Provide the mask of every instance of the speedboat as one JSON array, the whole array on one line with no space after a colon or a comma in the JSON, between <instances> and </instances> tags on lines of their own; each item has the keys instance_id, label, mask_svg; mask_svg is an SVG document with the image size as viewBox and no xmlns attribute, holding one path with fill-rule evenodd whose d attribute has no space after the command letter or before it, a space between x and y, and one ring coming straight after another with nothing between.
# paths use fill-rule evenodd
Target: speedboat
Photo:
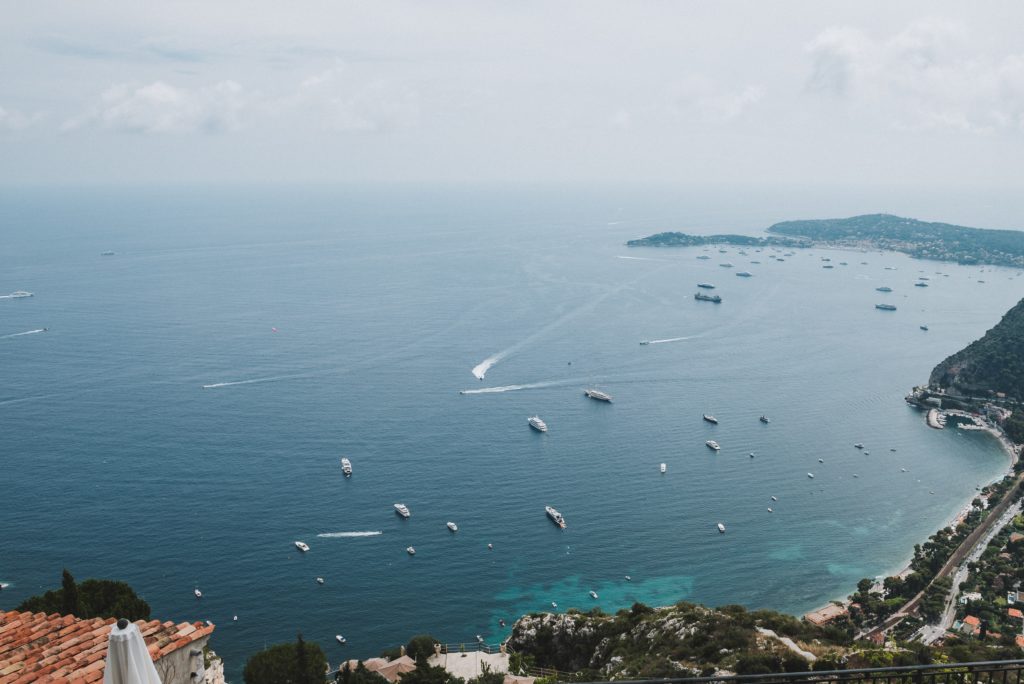
<instances>
[{"instance_id":1,"label":"speedboat","mask_svg":"<svg viewBox=\"0 0 1024 684\"><path fill-rule=\"evenodd\" d=\"M702 413L702 417L704 421L714 424L718 424L720 422L713 415L703 414Z\"/></svg>"},{"instance_id":2,"label":"speedboat","mask_svg":"<svg viewBox=\"0 0 1024 684\"><path fill-rule=\"evenodd\" d=\"M322 585L326 582L325 581L324 578L320 577L316 577L315 581L316 581L317 584Z\"/></svg>"},{"instance_id":3,"label":"speedboat","mask_svg":"<svg viewBox=\"0 0 1024 684\"><path fill-rule=\"evenodd\" d=\"M717 525L718 531L721 533L725 533L726 529L724 525L724 524L719 522Z\"/></svg>"},{"instance_id":4,"label":"speedboat","mask_svg":"<svg viewBox=\"0 0 1024 684\"><path fill-rule=\"evenodd\" d=\"M10 586L10 585L11 584L7 583L0 582L0 591L4 590L5 589Z\"/></svg>"},{"instance_id":5,"label":"speedboat","mask_svg":"<svg viewBox=\"0 0 1024 684\"><path fill-rule=\"evenodd\" d=\"M641 347L642 346L645 346L650 344L650 341L646 340L644 340L640 342Z\"/></svg>"},{"instance_id":6,"label":"speedboat","mask_svg":"<svg viewBox=\"0 0 1024 684\"><path fill-rule=\"evenodd\" d=\"M706 446L715 451L720 450L720 445L714 440L709 440L705 442Z\"/></svg>"},{"instance_id":7,"label":"speedboat","mask_svg":"<svg viewBox=\"0 0 1024 684\"><path fill-rule=\"evenodd\" d=\"M455 522L450 521L446 523L447 528L452 532L456 532L458 531L458 527Z\"/></svg>"},{"instance_id":8,"label":"speedboat","mask_svg":"<svg viewBox=\"0 0 1024 684\"><path fill-rule=\"evenodd\" d=\"M546 432L548 428L545 422L536 415L528 418L528 423L530 427L540 432Z\"/></svg>"},{"instance_id":9,"label":"speedboat","mask_svg":"<svg viewBox=\"0 0 1024 684\"><path fill-rule=\"evenodd\" d=\"M704 282L706 283L699 283L698 282L697 287L705 289L715 289L715 285L708 283Z\"/></svg>"},{"instance_id":10,"label":"speedboat","mask_svg":"<svg viewBox=\"0 0 1024 684\"><path fill-rule=\"evenodd\" d=\"M723 263L719 264L721 267L728 268L732 268L733 266L733 264L728 262Z\"/></svg>"},{"instance_id":11,"label":"speedboat","mask_svg":"<svg viewBox=\"0 0 1024 684\"><path fill-rule=\"evenodd\" d=\"M294 544L297 549L304 553L309 551L310 547L305 543L301 541L295 541Z\"/></svg>"},{"instance_id":12,"label":"speedboat","mask_svg":"<svg viewBox=\"0 0 1024 684\"><path fill-rule=\"evenodd\" d=\"M584 389L584 394L588 397L596 400L610 403L612 401L612 397L608 394L599 390L595 389Z\"/></svg>"},{"instance_id":13,"label":"speedboat","mask_svg":"<svg viewBox=\"0 0 1024 684\"><path fill-rule=\"evenodd\" d=\"M632 579L630 575L625 575L624 578L627 581L631 581Z\"/></svg>"},{"instance_id":14,"label":"speedboat","mask_svg":"<svg viewBox=\"0 0 1024 684\"><path fill-rule=\"evenodd\" d=\"M339 634L335 636L336 641L340 644L345 645L347 642L346 638L342 635Z\"/></svg>"},{"instance_id":15,"label":"speedboat","mask_svg":"<svg viewBox=\"0 0 1024 684\"><path fill-rule=\"evenodd\" d=\"M202 598L202 592L197 588L195 588L193 593L197 599Z\"/></svg>"},{"instance_id":16,"label":"speedboat","mask_svg":"<svg viewBox=\"0 0 1024 684\"><path fill-rule=\"evenodd\" d=\"M552 507L550 506L545 506L545 511L547 515L555 524L561 528L566 528L566 523L561 513Z\"/></svg>"},{"instance_id":17,"label":"speedboat","mask_svg":"<svg viewBox=\"0 0 1024 684\"><path fill-rule=\"evenodd\" d=\"M663 474L667 472L667 464L665 463L661 463L660 466L660 472Z\"/></svg>"},{"instance_id":18,"label":"speedboat","mask_svg":"<svg viewBox=\"0 0 1024 684\"><path fill-rule=\"evenodd\" d=\"M928 287L928 283L922 282L917 282L913 284L915 285L913 286L920 287Z\"/></svg>"},{"instance_id":19,"label":"speedboat","mask_svg":"<svg viewBox=\"0 0 1024 684\"><path fill-rule=\"evenodd\" d=\"M765 415L761 415L759 419L760 421L761 422L766 424L770 423L770 419L766 416Z\"/></svg>"},{"instance_id":20,"label":"speedboat","mask_svg":"<svg viewBox=\"0 0 1024 684\"><path fill-rule=\"evenodd\" d=\"M808 478L813 479L814 479L814 474L809 472L808 471L807 476Z\"/></svg>"},{"instance_id":21,"label":"speedboat","mask_svg":"<svg viewBox=\"0 0 1024 684\"><path fill-rule=\"evenodd\" d=\"M350 460L347 458L341 458L341 464L342 470L346 478L352 476L352 466Z\"/></svg>"},{"instance_id":22,"label":"speedboat","mask_svg":"<svg viewBox=\"0 0 1024 684\"><path fill-rule=\"evenodd\" d=\"M770 513L774 512L772 511L774 510L770 507L766 510Z\"/></svg>"},{"instance_id":23,"label":"speedboat","mask_svg":"<svg viewBox=\"0 0 1024 684\"><path fill-rule=\"evenodd\" d=\"M735 275L739 277L752 277L752 273L745 271L740 271L742 272L737 272Z\"/></svg>"},{"instance_id":24,"label":"speedboat","mask_svg":"<svg viewBox=\"0 0 1024 684\"><path fill-rule=\"evenodd\" d=\"M557 608L558 606L558 604L556 602L552 601L551 604L552 608Z\"/></svg>"},{"instance_id":25,"label":"speedboat","mask_svg":"<svg viewBox=\"0 0 1024 684\"><path fill-rule=\"evenodd\" d=\"M406 550L409 555L415 555L416 551L414 547L410 546L406 548Z\"/></svg>"},{"instance_id":26,"label":"speedboat","mask_svg":"<svg viewBox=\"0 0 1024 684\"><path fill-rule=\"evenodd\" d=\"M888 311L893 311L897 310L897 306L890 304L876 304L875 307L876 309Z\"/></svg>"},{"instance_id":27,"label":"speedboat","mask_svg":"<svg viewBox=\"0 0 1024 684\"><path fill-rule=\"evenodd\" d=\"M864 444L862 443L855 443L853 446L858 449L862 449L864 448Z\"/></svg>"},{"instance_id":28,"label":"speedboat","mask_svg":"<svg viewBox=\"0 0 1024 684\"><path fill-rule=\"evenodd\" d=\"M394 508L397 514L404 518L410 518L411 514L408 508L405 504L401 503L395 503Z\"/></svg>"},{"instance_id":29,"label":"speedboat","mask_svg":"<svg viewBox=\"0 0 1024 684\"><path fill-rule=\"evenodd\" d=\"M33 293L25 291L19 291L12 292L9 296L11 298L21 298L34 297Z\"/></svg>"},{"instance_id":30,"label":"speedboat","mask_svg":"<svg viewBox=\"0 0 1024 684\"><path fill-rule=\"evenodd\" d=\"M887 292L892 292L892 288L887 286L884 286L876 288L876 291L889 293Z\"/></svg>"},{"instance_id":31,"label":"speedboat","mask_svg":"<svg viewBox=\"0 0 1024 684\"><path fill-rule=\"evenodd\" d=\"M598 599L598 595L595 591L591 590L590 592L589 590L589 594L592 599Z\"/></svg>"},{"instance_id":32,"label":"speedboat","mask_svg":"<svg viewBox=\"0 0 1024 684\"><path fill-rule=\"evenodd\" d=\"M919 326L922 331L928 331L929 329L927 325L921 325Z\"/></svg>"},{"instance_id":33,"label":"speedboat","mask_svg":"<svg viewBox=\"0 0 1024 684\"><path fill-rule=\"evenodd\" d=\"M700 255L695 258L702 260L707 260L711 258L707 255Z\"/></svg>"},{"instance_id":34,"label":"speedboat","mask_svg":"<svg viewBox=\"0 0 1024 684\"><path fill-rule=\"evenodd\" d=\"M771 499L772 501L776 501L778 500L776 496L772 496Z\"/></svg>"}]
</instances>

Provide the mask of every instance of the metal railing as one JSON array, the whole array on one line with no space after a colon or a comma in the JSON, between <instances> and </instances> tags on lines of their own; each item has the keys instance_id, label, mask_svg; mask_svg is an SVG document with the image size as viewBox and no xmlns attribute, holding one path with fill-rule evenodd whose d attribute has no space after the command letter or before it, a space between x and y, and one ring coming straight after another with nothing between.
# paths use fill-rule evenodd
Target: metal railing
<instances>
[{"instance_id":1,"label":"metal railing","mask_svg":"<svg viewBox=\"0 0 1024 684\"><path fill-rule=\"evenodd\" d=\"M993 661L859 669L765 674L653 679L649 680L618 680L614 684L812 684L818 682L827 682L883 684L1024 684L1024 660Z\"/></svg>"}]
</instances>

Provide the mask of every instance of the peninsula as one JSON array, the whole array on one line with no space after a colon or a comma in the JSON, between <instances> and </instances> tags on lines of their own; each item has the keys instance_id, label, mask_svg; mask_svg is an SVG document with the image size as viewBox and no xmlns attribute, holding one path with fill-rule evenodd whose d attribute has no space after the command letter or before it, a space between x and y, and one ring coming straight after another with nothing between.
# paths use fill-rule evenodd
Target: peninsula
<instances>
[{"instance_id":1,"label":"peninsula","mask_svg":"<svg viewBox=\"0 0 1024 684\"><path fill-rule=\"evenodd\" d=\"M955 262L963 264L983 264L1024 268L1024 231L982 229L935 222L928 222L886 214L868 214L848 218L789 221L777 223L767 228L768 237L759 237L727 234L702 236L675 232L664 232L626 242L627 246L684 247L714 244L731 244L740 246L781 247L787 248L821 246L899 251L916 258Z\"/></svg>"}]
</instances>

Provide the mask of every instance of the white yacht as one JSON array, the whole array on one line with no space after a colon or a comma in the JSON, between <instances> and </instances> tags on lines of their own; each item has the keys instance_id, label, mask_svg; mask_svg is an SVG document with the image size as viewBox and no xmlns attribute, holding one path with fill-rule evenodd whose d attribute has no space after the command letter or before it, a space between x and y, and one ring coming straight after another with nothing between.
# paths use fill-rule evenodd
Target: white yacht
<instances>
[{"instance_id":1,"label":"white yacht","mask_svg":"<svg viewBox=\"0 0 1024 684\"><path fill-rule=\"evenodd\" d=\"M309 551L310 547L306 543L302 541L295 541L294 544L297 549L304 553Z\"/></svg>"},{"instance_id":2,"label":"white yacht","mask_svg":"<svg viewBox=\"0 0 1024 684\"><path fill-rule=\"evenodd\" d=\"M612 397L608 394L602 391L592 388L584 390L584 394L588 397L596 400L610 403L612 401Z\"/></svg>"},{"instance_id":3,"label":"white yacht","mask_svg":"<svg viewBox=\"0 0 1024 684\"><path fill-rule=\"evenodd\" d=\"M397 514L404 518L410 518L411 514L408 508L405 504L401 503L395 503L394 508Z\"/></svg>"},{"instance_id":4,"label":"white yacht","mask_svg":"<svg viewBox=\"0 0 1024 684\"><path fill-rule=\"evenodd\" d=\"M414 547L410 546L406 549L407 552L410 556L415 555L416 551Z\"/></svg>"},{"instance_id":5,"label":"white yacht","mask_svg":"<svg viewBox=\"0 0 1024 684\"><path fill-rule=\"evenodd\" d=\"M342 635L339 634L335 636L336 641L340 644L345 645L347 642L346 638Z\"/></svg>"},{"instance_id":6,"label":"white yacht","mask_svg":"<svg viewBox=\"0 0 1024 684\"><path fill-rule=\"evenodd\" d=\"M548 428L545 422L536 415L528 418L528 423L530 427L540 432L546 432Z\"/></svg>"},{"instance_id":7,"label":"white yacht","mask_svg":"<svg viewBox=\"0 0 1024 684\"><path fill-rule=\"evenodd\" d=\"M725 525L719 522L717 525L718 531L721 533L725 533L726 530Z\"/></svg>"},{"instance_id":8,"label":"white yacht","mask_svg":"<svg viewBox=\"0 0 1024 684\"><path fill-rule=\"evenodd\" d=\"M347 458L341 458L341 466L345 477L350 477L352 474L352 468L351 461Z\"/></svg>"},{"instance_id":9,"label":"white yacht","mask_svg":"<svg viewBox=\"0 0 1024 684\"><path fill-rule=\"evenodd\" d=\"M809 472L808 471L807 476L808 478L813 479L814 479L814 474Z\"/></svg>"},{"instance_id":10,"label":"white yacht","mask_svg":"<svg viewBox=\"0 0 1024 684\"><path fill-rule=\"evenodd\" d=\"M202 598L202 592L197 588L195 588L193 593L197 599Z\"/></svg>"},{"instance_id":11,"label":"white yacht","mask_svg":"<svg viewBox=\"0 0 1024 684\"><path fill-rule=\"evenodd\" d=\"M715 285L714 285L710 283L702 282L704 283L698 283L697 287L699 288L708 289L715 289Z\"/></svg>"},{"instance_id":12,"label":"white yacht","mask_svg":"<svg viewBox=\"0 0 1024 684\"><path fill-rule=\"evenodd\" d=\"M315 580L318 585L323 585L325 582L324 578L320 577L316 577Z\"/></svg>"},{"instance_id":13,"label":"white yacht","mask_svg":"<svg viewBox=\"0 0 1024 684\"><path fill-rule=\"evenodd\" d=\"M561 528L566 528L566 523L561 513L552 507L550 506L545 506L545 511L547 515L555 524Z\"/></svg>"},{"instance_id":14,"label":"white yacht","mask_svg":"<svg viewBox=\"0 0 1024 684\"><path fill-rule=\"evenodd\" d=\"M458 527L456 523L449 520L446 524L447 528L452 532L456 532L458 531Z\"/></svg>"},{"instance_id":15,"label":"white yacht","mask_svg":"<svg viewBox=\"0 0 1024 684\"><path fill-rule=\"evenodd\" d=\"M665 463L661 463L660 466L660 472L663 474L667 472L667 464Z\"/></svg>"},{"instance_id":16,"label":"white yacht","mask_svg":"<svg viewBox=\"0 0 1024 684\"><path fill-rule=\"evenodd\" d=\"M719 420L712 415L706 414L701 414L704 421L714 424L719 424Z\"/></svg>"},{"instance_id":17,"label":"white yacht","mask_svg":"<svg viewBox=\"0 0 1024 684\"><path fill-rule=\"evenodd\" d=\"M706 446L715 451L720 450L720 445L714 440L706 440Z\"/></svg>"},{"instance_id":18,"label":"white yacht","mask_svg":"<svg viewBox=\"0 0 1024 684\"><path fill-rule=\"evenodd\" d=\"M590 597L595 600L599 598L598 594L594 591L592 589L589 593Z\"/></svg>"},{"instance_id":19,"label":"white yacht","mask_svg":"<svg viewBox=\"0 0 1024 684\"><path fill-rule=\"evenodd\" d=\"M742 272L737 272L735 275L739 277L752 277L752 273L745 271L740 271Z\"/></svg>"}]
</instances>

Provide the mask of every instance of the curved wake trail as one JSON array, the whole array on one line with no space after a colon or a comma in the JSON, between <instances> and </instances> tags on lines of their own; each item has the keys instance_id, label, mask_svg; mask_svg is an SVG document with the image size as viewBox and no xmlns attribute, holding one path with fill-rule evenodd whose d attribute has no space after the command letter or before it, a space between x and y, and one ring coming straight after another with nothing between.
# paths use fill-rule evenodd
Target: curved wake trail
<instances>
[{"instance_id":1,"label":"curved wake trail","mask_svg":"<svg viewBox=\"0 0 1024 684\"><path fill-rule=\"evenodd\" d=\"M324 538L349 538L364 537L377 536L382 534L382 531L354 531L352 532L344 532L322 533L317 535L317 537Z\"/></svg>"},{"instance_id":2,"label":"curved wake trail","mask_svg":"<svg viewBox=\"0 0 1024 684\"><path fill-rule=\"evenodd\" d=\"M46 332L46 328L42 329L38 329L17 333L0 336L0 339L8 339L26 335L36 334Z\"/></svg>"},{"instance_id":3,"label":"curved wake trail","mask_svg":"<svg viewBox=\"0 0 1024 684\"><path fill-rule=\"evenodd\" d=\"M294 375L276 376L264 378L260 378L238 381L224 382L202 385L202 389L213 389L241 385L253 384L300 378L309 376L307 373L300 375Z\"/></svg>"},{"instance_id":4,"label":"curved wake trail","mask_svg":"<svg viewBox=\"0 0 1024 684\"><path fill-rule=\"evenodd\" d=\"M534 383L526 384L489 387L459 391L463 395L476 394L501 393L505 392L523 390L543 388L568 384L572 381L550 381L546 382Z\"/></svg>"}]
</instances>

